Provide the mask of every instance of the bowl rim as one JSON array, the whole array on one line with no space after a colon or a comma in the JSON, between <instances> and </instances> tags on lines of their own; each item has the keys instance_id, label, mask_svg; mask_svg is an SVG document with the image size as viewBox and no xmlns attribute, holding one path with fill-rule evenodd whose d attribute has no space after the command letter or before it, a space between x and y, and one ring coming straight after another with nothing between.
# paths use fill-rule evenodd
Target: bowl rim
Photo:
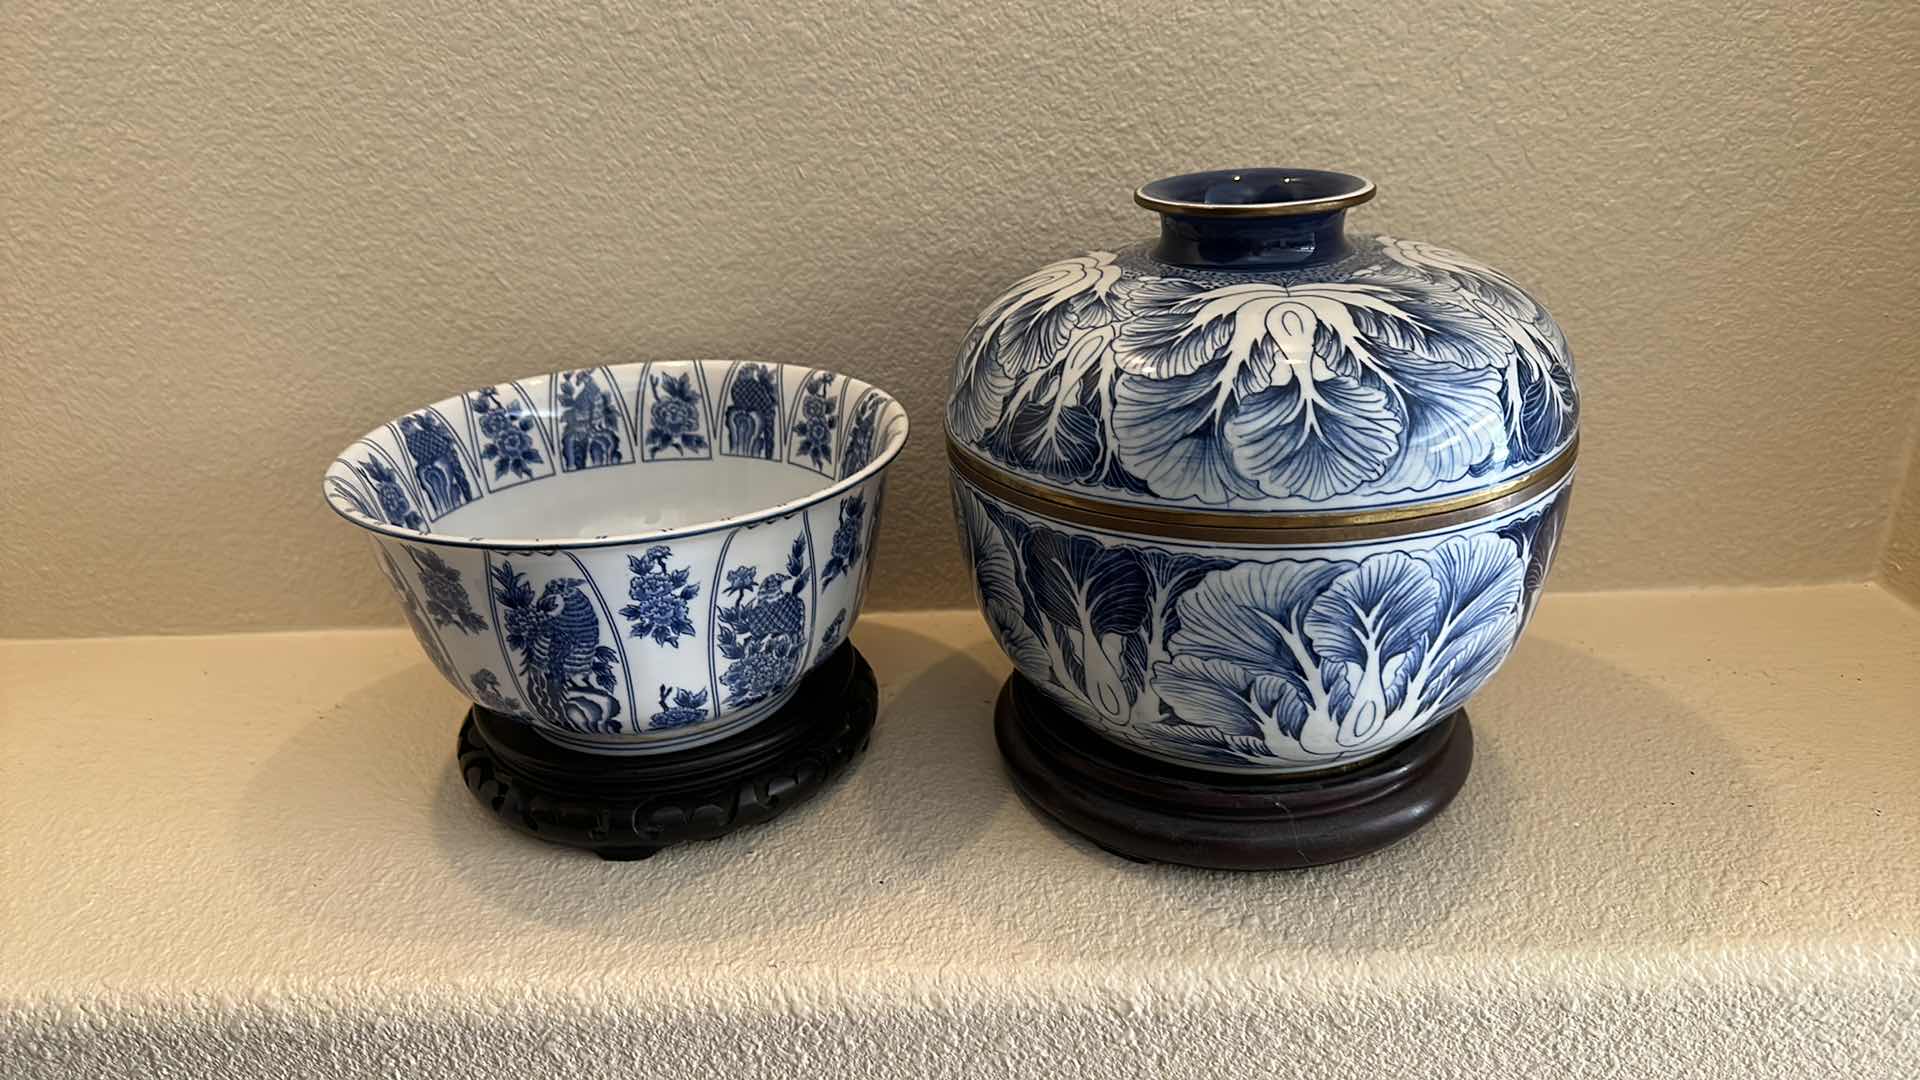
<instances>
[{"instance_id":1,"label":"bowl rim","mask_svg":"<svg viewBox=\"0 0 1920 1080\"><path fill-rule=\"evenodd\" d=\"M730 363L749 362L806 367L810 371L827 371L838 377L860 381L899 411L899 433L862 469L823 488L773 506L683 526L639 532L587 537L544 538L504 537L476 537L412 530L369 517L337 503L328 485L350 451L380 433L385 423L352 440L336 454L322 475L322 499L333 513L360 528L386 537L428 545L487 550L552 551L616 547L695 537L784 517L805 510L861 485L887 468L905 447L911 435L911 420L903 403L887 390L867 380L836 370L776 361L748 361L709 357L680 360L641 360L599 365L606 368L644 367L654 363ZM559 369L504 380L490 385L497 386L524 383L579 369ZM449 400L462 399L474 390L464 390L400 414L406 416Z\"/></svg>"}]
</instances>

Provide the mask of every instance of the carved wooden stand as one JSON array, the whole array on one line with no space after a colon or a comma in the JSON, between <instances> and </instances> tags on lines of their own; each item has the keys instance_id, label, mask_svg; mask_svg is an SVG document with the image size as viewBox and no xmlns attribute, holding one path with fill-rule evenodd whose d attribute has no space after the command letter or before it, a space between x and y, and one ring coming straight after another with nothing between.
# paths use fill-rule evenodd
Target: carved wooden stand
<instances>
[{"instance_id":1,"label":"carved wooden stand","mask_svg":"<svg viewBox=\"0 0 1920 1080\"><path fill-rule=\"evenodd\" d=\"M1366 855L1405 837L1441 813L1465 782L1472 759L1472 731L1463 709L1380 758L1350 768L1289 780L1182 768L1135 753L1099 735L1055 705L1027 679L1015 673L1002 690L996 708L996 736L1016 789L1035 807L1109 851L1132 860L1237 870L1303 868Z\"/></svg>"},{"instance_id":2,"label":"carved wooden stand","mask_svg":"<svg viewBox=\"0 0 1920 1080\"><path fill-rule=\"evenodd\" d=\"M872 669L849 642L808 675L789 704L739 734L689 750L653 755L600 755L560 747L538 736L521 721L475 706L458 735L458 760L468 788L502 821L541 840L588 849L609 860L644 859L673 844L722 836L740 827L767 821L818 792L867 746L877 710L878 690Z\"/></svg>"}]
</instances>

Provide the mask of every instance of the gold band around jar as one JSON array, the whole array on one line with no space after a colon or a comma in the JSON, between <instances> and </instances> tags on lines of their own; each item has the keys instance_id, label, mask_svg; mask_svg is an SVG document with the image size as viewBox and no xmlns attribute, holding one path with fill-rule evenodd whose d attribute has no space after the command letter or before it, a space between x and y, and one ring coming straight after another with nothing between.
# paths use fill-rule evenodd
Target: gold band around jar
<instances>
[{"instance_id":1,"label":"gold band around jar","mask_svg":"<svg viewBox=\"0 0 1920 1080\"><path fill-rule=\"evenodd\" d=\"M1044 486L996 468L960 446L949 436L947 443L950 465L956 474L995 499L1049 518L1088 527L1146 536L1253 545L1307 545L1402 536L1480 520L1521 506L1549 489L1573 471L1578 449L1577 437L1550 460L1527 473L1497 485L1445 499L1408 506L1346 513L1226 512L1138 506L1094 499Z\"/></svg>"}]
</instances>

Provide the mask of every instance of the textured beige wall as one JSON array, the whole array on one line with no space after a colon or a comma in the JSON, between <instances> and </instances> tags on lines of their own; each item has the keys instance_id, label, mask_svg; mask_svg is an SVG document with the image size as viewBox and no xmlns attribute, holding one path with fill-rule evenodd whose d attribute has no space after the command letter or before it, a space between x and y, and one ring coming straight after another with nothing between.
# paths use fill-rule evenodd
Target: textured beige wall
<instances>
[{"instance_id":1,"label":"textured beige wall","mask_svg":"<svg viewBox=\"0 0 1920 1080\"><path fill-rule=\"evenodd\" d=\"M1355 223L1457 245L1512 270L1552 305L1577 348L1589 410L1581 490L1558 584L1575 587L1867 577L1884 536L1920 368L1911 343L1920 258L1914 101L1920 100L1920 15L1911 3L1396 3L1162 7L1029 2L969 5L479 3L460 11L378 2L100 4L17 0L0 12L0 446L8 543L0 549L0 634L54 635L394 621L365 544L322 508L316 477L338 445L404 408L477 383L593 360L694 354L751 355L838 366L891 387L911 404L919 438L897 471L875 605L963 604L936 431L948 360L972 313L1002 285L1049 257L1147 234L1153 223L1127 199L1134 182L1190 167L1261 162L1351 167L1383 187Z\"/></svg>"},{"instance_id":2,"label":"textured beige wall","mask_svg":"<svg viewBox=\"0 0 1920 1080\"><path fill-rule=\"evenodd\" d=\"M1916 423L1916 437L1905 475L1904 488L1896 504L1882 565L1882 577L1894 590L1915 603L1920 605L1920 423Z\"/></svg>"}]
</instances>

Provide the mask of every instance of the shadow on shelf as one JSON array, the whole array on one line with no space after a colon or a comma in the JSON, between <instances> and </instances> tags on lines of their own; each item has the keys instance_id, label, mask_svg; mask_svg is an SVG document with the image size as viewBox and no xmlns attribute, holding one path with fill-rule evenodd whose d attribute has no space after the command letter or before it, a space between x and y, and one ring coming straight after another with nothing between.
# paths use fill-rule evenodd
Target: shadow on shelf
<instances>
[{"instance_id":1,"label":"shadow on shelf","mask_svg":"<svg viewBox=\"0 0 1920 1080\"><path fill-rule=\"evenodd\" d=\"M1456 802L1431 824L1390 848L1358 860L1304 870L1248 874L1125 862L1045 818L1032 817L1022 838L1002 839L1001 849L1023 853L994 872L1033 875L1050 872L1047 904L1010 906L997 914L1014 939L1057 937L1063 927L1111 927L1118 911L1153 935L1108 931L1074 946L1078 959L1120 961L1180 953L1186 934L1195 950L1212 951L1239 936L1248 961L1313 950L1447 952L1689 940L1741 910L1768 887L1768 853L1776 838L1766 794L1731 748L1675 695L1600 658L1549 640L1530 639L1522 643L1508 670L1470 704L1477 739L1473 772ZM1712 877L1673 872L1670 866L1718 866ZM1579 702L1556 712L1549 701ZM1683 804L1709 812L1678 813Z\"/></svg>"},{"instance_id":2,"label":"shadow on shelf","mask_svg":"<svg viewBox=\"0 0 1920 1080\"><path fill-rule=\"evenodd\" d=\"M476 945L505 926L556 929L605 941L631 959L710 958L702 946L725 941L729 956L749 963L830 960L851 950L917 951L959 932L1078 962L1124 962L1224 943L1252 961L1323 949L1431 953L1691 941L1748 929L1736 920L1794 872L1765 788L1707 720L1662 687L1568 643L1531 635L1472 707L1478 754L1467 786L1448 812L1404 842L1367 858L1312 870L1252 875L1126 863L1035 817L1013 796L993 742L990 705L1008 668L983 633L962 652L899 626L864 621L855 635L884 682L874 743L844 779L795 813L721 839L669 850L643 863L611 863L514 834L479 808L455 771L451 754L463 706L424 662L354 690L283 742L254 772L233 822L259 893L310 922L386 940ZM1845 912L1810 915L1844 931Z\"/></svg>"},{"instance_id":3,"label":"shadow on shelf","mask_svg":"<svg viewBox=\"0 0 1920 1080\"><path fill-rule=\"evenodd\" d=\"M262 895L312 921L395 940L462 938L475 908L515 922L582 931L637 944L748 938L839 918L853 897L915 892L965 851L1014 797L1002 781L990 726L990 703L1002 677L975 656L897 626L867 621L854 634L884 683L873 743L843 778L788 815L719 839L669 849L644 862L609 863L583 852L542 843L506 828L479 806L458 775L452 752L464 705L424 662L359 688L289 738L254 774L235 825L259 857L251 868Z\"/></svg>"}]
</instances>

